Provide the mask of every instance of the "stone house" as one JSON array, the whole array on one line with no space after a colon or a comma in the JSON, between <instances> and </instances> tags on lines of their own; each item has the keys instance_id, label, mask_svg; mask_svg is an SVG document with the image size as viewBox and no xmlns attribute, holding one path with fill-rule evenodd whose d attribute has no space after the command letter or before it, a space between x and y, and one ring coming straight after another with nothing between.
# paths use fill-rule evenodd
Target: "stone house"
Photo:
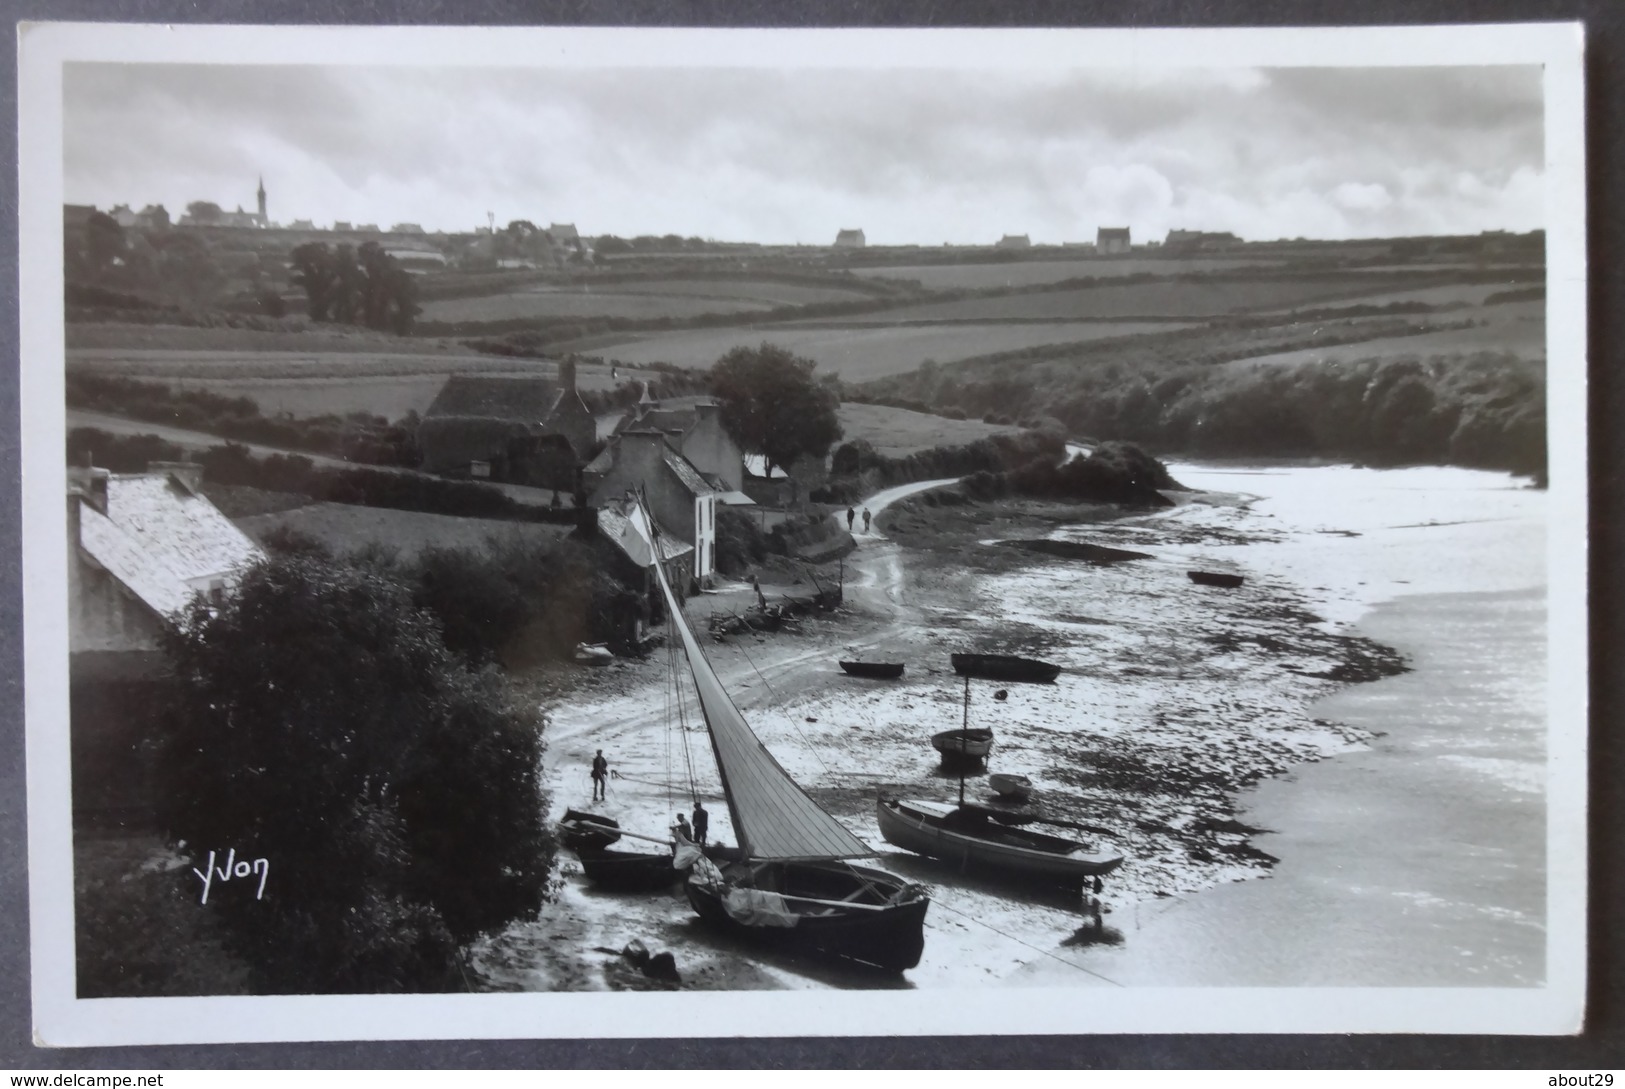
<instances>
[{"instance_id":1,"label":"stone house","mask_svg":"<svg viewBox=\"0 0 1625 1089\"><path fill-rule=\"evenodd\" d=\"M540 378L514 378L456 375L449 377L419 423L418 436L423 470L442 475L518 483L574 491L579 482L579 469L597 444L596 421L577 390L575 362L568 360L559 363L559 383Z\"/></svg>"},{"instance_id":2,"label":"stone house","mask_svg":"<svg viewBox=\"0 0 1625 1089\"><path fill-rule=\"evenodd\" d=\"M145 474L114 474L102 469L69 469L66 487L68 567L69 703L75 816L99 825L142 826L151 821L150 753L157 728L147 713L161 662L160 639L197 595L219 601L232 591L243 569L264 557L261 549L200 493L201 466L155 462Z\"/></svg>"},{"instance_id":3,"label":"stone house","mask_svg":"<svg viewBox=\"0 0 1625 1089\"><path fill-rule=\"evenodd\" d=\"M663 533L693 547L692 579L703 581L715 571L716 512L721 490L711 484L687 458L670 445L665 434L655 430L628 429L613 437L608 448L610 460L590 494L589 505L600 509L622 501L628 492L643 492L650 512Z\"/></svg>"},{"instance_id":4,"label":"stone house","mask_svg":"<svg viewBox=\"0 0 1625 1089\"><path fill-rule=\"evenodd\" d=\"M1097 231L1096 249L1098 253L1104 255L1129 253L1131 249L1130 228L1126 227L1118 228L1100 227Z\"/></svg>"}]
</instances>

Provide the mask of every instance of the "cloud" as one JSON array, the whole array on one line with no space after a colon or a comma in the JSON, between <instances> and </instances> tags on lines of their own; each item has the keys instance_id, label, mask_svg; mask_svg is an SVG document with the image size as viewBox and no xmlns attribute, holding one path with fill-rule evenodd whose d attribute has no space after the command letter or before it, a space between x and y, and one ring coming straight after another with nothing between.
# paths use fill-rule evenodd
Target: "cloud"
<instances>
[{"instance_id":1,"label":"cloud","mask_svg":"<svg viewBox=\"0 0 1625 1089\"><path fill-rule=\"evenodd\" d=\"M176 212L193 198L248 205L263 172L275 219L347 220L462 229L496 218L573 221L589 233L669 233L749 240L827 242L839 227L863 227L872 242L987 242L1012 232L1051 242L1092 238L1096 226L1128 224L1141 240L1175 227L1233 231L1245 237L1365 236L1540 226L1543 132L1538 68L1474 68L1015 72L922 70L518 69L73 64L64 74L66 199L98 204L163 202Z\"/></svg>"}]
</instances>

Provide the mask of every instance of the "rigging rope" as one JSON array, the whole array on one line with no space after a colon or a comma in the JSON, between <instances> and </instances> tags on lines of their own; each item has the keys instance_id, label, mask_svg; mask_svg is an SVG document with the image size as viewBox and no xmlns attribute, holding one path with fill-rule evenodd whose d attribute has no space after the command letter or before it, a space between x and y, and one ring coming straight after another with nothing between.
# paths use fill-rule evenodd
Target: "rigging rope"
<instances>
[{"instance_id":1,"label":"rigging rope","mask_svg":"<svg viewBox=\"0 0 1625 1089\"><path fill-rule=\"evenodd\" d=\"M934 897L932 902L942 909L982 926L998 935L1109 984L1118 987L1124 987L1124 985L1100 973L1087 968L1050 951L1003 931L980 918L958 910Z\"/></svg>"},{"instance_id":2,"label":"rigging rope","mask_svg":"<svg viewBox=\"0 0 1625 1089\"><path fill-rule=\"evenodd\" d=\"M821 755L794 719L784 708L770 682L756 665L742 644L739 648L740 652L766 688L776 710L790 723L805 747L817 760L826 775L832 774L831 770L823 760Z\"/></svg>"}]
</instances>

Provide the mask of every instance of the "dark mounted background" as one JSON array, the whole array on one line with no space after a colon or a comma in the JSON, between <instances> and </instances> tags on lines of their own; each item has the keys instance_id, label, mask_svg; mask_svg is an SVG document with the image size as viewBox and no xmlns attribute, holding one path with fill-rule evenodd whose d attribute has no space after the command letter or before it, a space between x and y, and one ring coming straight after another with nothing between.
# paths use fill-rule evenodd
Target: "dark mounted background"
<instances>
[{"instance_id":1,"label":"dark mounted background","mask_svg":"<svg viewBox=\"0 0 1625 1089\"><path fill-rule=\"evenodd\" d=\"M339 1043L43 1050L32 1045L30 1022L22 669L18 388L15 368L0 374L0 509L7 537L0 544L0 1067L16 1069L618 1067L795 1067L1368 1068L1519 1068L1573 1072L1625 1066L1625 1017L1622 1013L1621 939L1614 921L1625 917L1620 791L1622 741L1615 725L1625 673L1611 668L1625 648L1618 555L1625 528L1620 482L1625 386L1617 365L1621 317L1622 187L1625 183L1625 78L1625 6L1610 0L1483 0L1368 0L1358 5L1320 0L1143 0L1129 5L1108 0L824 0L820 2L555 0L5 0L12 20L323 24L873 27L1177 27L1430 24L1582 20L1587 26L1587 128L1590 288L1591 646L1592 650L1590 972L1587 1030L1578 1038L1367 1036L1163 1036L692 1040L605 1040ZM17 359L17 264L9 258L0 268L0 287L7 313L0 334L5 359ZM16 164L16 52L0 49L0 114ZM9 255L16 253L17 173L0 171L0 225Z\"/></svg>"}]
</instances>

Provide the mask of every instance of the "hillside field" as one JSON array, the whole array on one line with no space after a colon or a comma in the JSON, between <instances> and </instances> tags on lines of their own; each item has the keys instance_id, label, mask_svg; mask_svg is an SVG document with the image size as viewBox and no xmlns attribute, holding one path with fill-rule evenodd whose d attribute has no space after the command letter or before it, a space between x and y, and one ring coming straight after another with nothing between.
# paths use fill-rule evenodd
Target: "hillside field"
<instances>
[{"instance_id":1,"label":"hillside field","mask_svg":"<svg viewBox=\"0 0 1625 1089\"><path fill-rule=\"evenodd\" d=\"M878 453L891 457L899 457L932 447L966 445L994 434L1017 431L1016 427L987 424L978 419L957 420L895 407L847 402L840 405L839 418L843 431L843 442L865 440L872 444Z\"/></svg>"},{"instance_id":2,"label":"hillside field","mask_svg":"<svg viewBox=\"0 0 1625 1089\"><path fill-rule=\"evenodd\" d=\"M1086 323L978 324L926 324L907 326L817 324L752 326L682 331L623 340L607 337L559 346L598 355L634 366L665 362L687 367L708 367L733 347L758 347L764 340L816 361L822 373L834 373L848 381L861 382L909 371L929 359L946 362L994 353L1062 343L1081 342L1185 327L1177 323L1090 322Z\"/></svg>"},{"instance_id":3,"label":"hillside field","mask_svg":"<svg viewBox=\"0 0 1625 1089\"><path fill-rule=\"evenodd\" d=\"M853 268L854 275L872 278L915 281L927 290L984 290L994 288L1037 286L1084 277L1106 279L1145 274L1171 276L1186 273L1276 267L1284 263L1277 260L1187 257L1080 257L1072 259Z\"/></svg>"}]
</instances>

